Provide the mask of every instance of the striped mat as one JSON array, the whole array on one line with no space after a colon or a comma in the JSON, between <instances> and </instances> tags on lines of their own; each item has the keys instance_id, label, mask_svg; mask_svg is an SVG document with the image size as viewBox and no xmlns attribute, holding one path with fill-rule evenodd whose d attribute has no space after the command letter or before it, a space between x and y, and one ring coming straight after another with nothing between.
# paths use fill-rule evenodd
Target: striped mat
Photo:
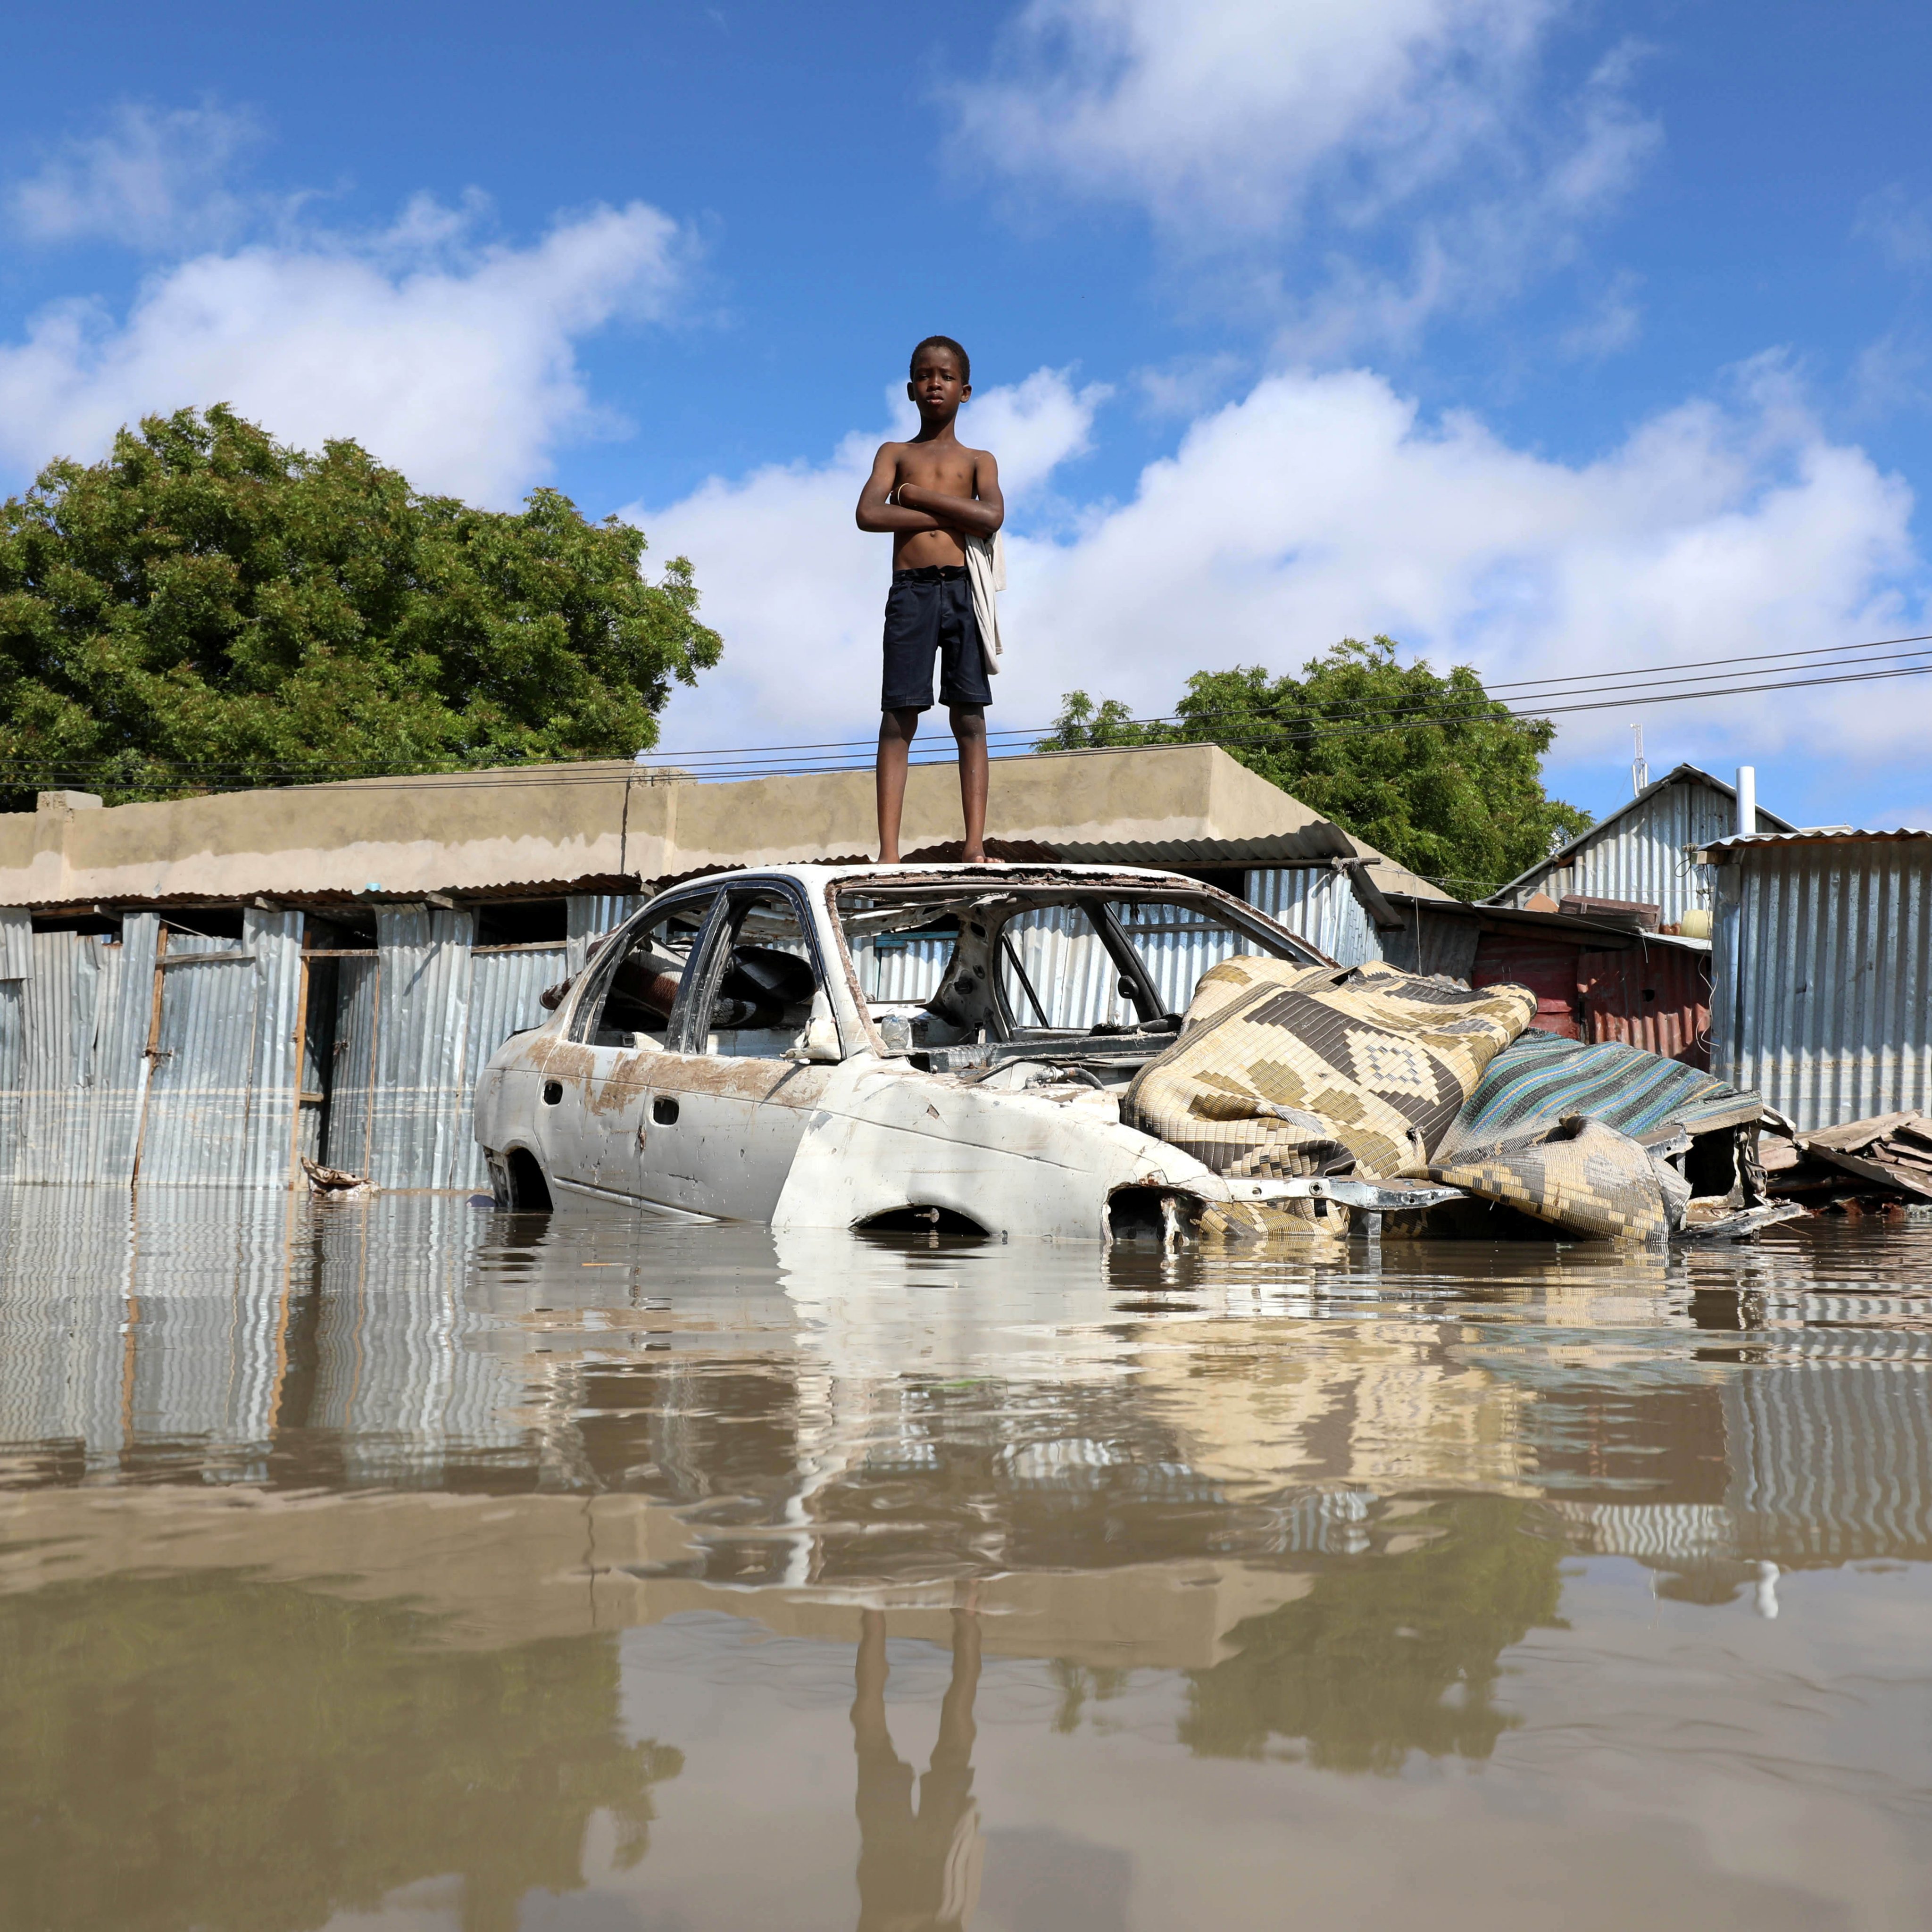
<instances>
[{"instance_id":1,"label":"striped mat","mask_svg":"<svg viewBox=\"0 0 1932 1932\"><path fill-rule=\"evenodd\" d=\"M1758 1118L1762 1102L1699 1070L1624 1044L1583 1042L1539 1031L1526 1031L1490 1061L1435 1155L1437 1164L1446 1162L1462 1149L1538 1134L1571 1114L1600 1120L1636 1139L1661 1138L1680 1126L1695 1133Z\"/></svg>"}]
</instances>

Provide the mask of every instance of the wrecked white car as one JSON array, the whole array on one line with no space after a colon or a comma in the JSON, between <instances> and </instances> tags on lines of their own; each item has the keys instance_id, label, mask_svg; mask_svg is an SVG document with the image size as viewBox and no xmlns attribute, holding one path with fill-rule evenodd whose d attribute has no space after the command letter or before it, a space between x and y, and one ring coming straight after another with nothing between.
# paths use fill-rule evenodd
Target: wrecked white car
<instances>
[{"instance_id":1,"label":"wrecked white car","mask_svg":"<svg viewBox=\"0 0 1932 1932\"><path fill-rule=\"evenodd\" d=\"M1760 1103L1692 1069L1622 1045L1582 1042L1527 1031L1536 996L1519 986L1472 987L1374 962L1345 970L1248 904L1172 873L1066 866L788 867L719 874L669 890L613 933L574 980L544 996L555 1017L501 1048L478 1083L475 1123L501 1206L539 1208L573 1196L686 1219L1090 1240L1341 1235L1356 1211L1396 1232L1497 1232L1527 1216L1529 1228L1646 1243L1718 1230L1744 1234L1786 1210L1765 1208L1753 1156Z\"/></svg>"},{"instance_id":2,"label":"wrecked white car","mask_svg":"<svg viewBox=\"0 0 1932 1932\"><path fill-rule=\"evenodd\" d=\"M1238 955L1324 966L1324 956L1250 907L1213 888L1166 872L1005 864L965 868L791 866L716 875L668 890L614 933L558 999L554 1018L500 1049L478 1084L475 1122L501 1205L534 1208L576 1196L670 1216L763 1222L781 1227L897 1228L1093 1240L1194 1226L1212 1207L1316 1195L1315 1215L1361 1184L1225 1176L1180 1148L1120 1123L1120 1100L1135 1073L1173 1044L1202 972ZM1442 1190L1370 1190L1358 1205L1416 1205Z\"/></svg>"}]
</instances>

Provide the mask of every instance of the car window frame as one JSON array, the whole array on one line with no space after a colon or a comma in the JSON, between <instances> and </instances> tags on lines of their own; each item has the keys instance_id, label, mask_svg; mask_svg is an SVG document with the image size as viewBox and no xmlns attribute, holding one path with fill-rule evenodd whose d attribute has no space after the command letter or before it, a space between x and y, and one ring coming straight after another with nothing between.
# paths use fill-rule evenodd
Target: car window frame
<instances>
[{"instance_id":1,"label":"car window frame","mask_svg":"<svg viewBox=\"0 0 1932 1932\"><path fill-rule=\"evenodd\" d=\"M1066 896L1053 904L1073 907L1084 914L1113 964L1117 987L1122 978L1132 980L1132 990L1121 995L1133 1007L1138 1022L1144 1026L1162 1016L1157 990L1136 953L1125 938L1102 895L1083 892ZM1058 1028L1018 1019L1007 998L1002 970L1009 966L1024 981L1024 974L1007 929L1013 920L1028 912L1053 908L1037 906L1018 908L1003 919L990 937L988 950L995 968L992 976L992 1006L1005 1042L1010 1042L1028 1032L1076 1035L1083 1030Z\"/></svg>"},{"instance_id":2,"label":"car window frame","mask_svg":"<svg viewBox=\"0 0 1932 1932\"><path fill-rule=\"evenodd\" d=\"M718 903L724 896L723 889L714 884L703 887L679 889L662 894L614 929L598 950L598 956L579 976L579 988L564 1030L566 1038L575 1044L594 1045L594 1022L600 1016L618 964L627 956L638 932L685 904L706 903L706 912L692 949L692 961L697 961L707 939ZM665 1041L668 1046L678 1006L685 998L683 980L666 1027Z\"/></svg>"},{"instance_id":3,"label":"car window frame","mask_svg":"<svg viewBox=\"0 0 1932 1932\"><path fill-rule=\"evenodd\" d=\"M778 896L790 903L806 941L817 984L814 999L822 992L839 1042L842 1060L849 1052L810 898L793 880L778 875L722 886L692 956L666 1029L666 1049L704 1058L723 1058L710 1054L706 1045L712 1030L710 1022L730 952L752 904L761 898Z\"/></svg>"},{"instance_id":4,"label":"car window frame","mask_svg":"<svg viewBox=\"0 0 1932 1932\"><path fill-rule=\"evenodd\" d=\"M1114 900L1140 899L1157 904L1178 904L1193 899L1236 932L1250 934L1258 942L1270 936L1263 930L1263 916L1252 916L1254 910L1210 886L1198 886L1192 892L1169 887L1126 888L1114 884L1064 896L1058 904L1079 903L1114 963L1119 976L1134 981L1135 992L1126 995L1143 1026L1168 1017L1161 1004L1157 986L1113 908ZM992 1004L1010 1041L1025 1032L1078 1034L1081 1030L1021 1024L1012 1015L998 970L992 979ZM1003 958L1010 920L1029 908L1019 908L1000 921L988 946L996 958ZM1283 928L1280 935L1307 953L1304 964L1324 964L1316 949Z\"/></svg>"}]
</instances>

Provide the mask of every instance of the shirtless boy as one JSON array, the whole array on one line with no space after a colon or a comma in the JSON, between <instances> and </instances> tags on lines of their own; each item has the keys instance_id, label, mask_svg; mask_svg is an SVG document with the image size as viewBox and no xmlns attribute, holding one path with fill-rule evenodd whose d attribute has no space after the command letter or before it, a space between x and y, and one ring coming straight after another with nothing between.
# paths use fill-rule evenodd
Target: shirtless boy
<instances>
[{"instance_id":1,"label":"shirtless boy","mask_svg":"<svg viewBox=\"0 0 1932 1932\"><path fill-rule=\"evenodd\" d=\"M908 392L920 412L921 430L912 441L882 445L858 502L856 520L860 530L893 536L893 575L885 614L882 716L875 773L881 861L897 862L909 750L921 712L932 706L934 656L940 658L939 701L946 704L958 748L967 862L983 862L988 771L984 709L991 700L962 540L965 536L992 536L1002 525L1004 509L994 457L959 443L954 430L958 408L971 394L968 356L950 338L928 337L914 350Z\"/></svg>"}]
</instances>

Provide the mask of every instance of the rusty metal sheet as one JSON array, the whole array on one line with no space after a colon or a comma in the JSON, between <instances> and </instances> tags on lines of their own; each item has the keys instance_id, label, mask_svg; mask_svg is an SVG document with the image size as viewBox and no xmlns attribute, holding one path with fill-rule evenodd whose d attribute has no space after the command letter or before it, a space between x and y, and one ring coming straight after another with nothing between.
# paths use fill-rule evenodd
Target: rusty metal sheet
<instances>
[{"instance_id":1,"label":"rusty metal sheet","mask_svg":"<svg viewBox=\"0 0 1932 1932\"><path fill-rule=\"evenodd\" d=\"M1576 956L1577 984L1582 1011L1582 1036L1593 1042L1619 1041L1706 1071L1709 1068L1710 982L1708 955L1666 946L1636 946L1615 951L1580 952Z\"/></svg>"},{"instance_id":2,"label":"rusty metal sheet","mask_svg":"<svg viewBox=\"0 0 1932 1932\"><path fill-rule=\"evenodd\" d=\"M1469 980L1472 988L1508 982L1526 986L1537 996L1537 1012L1529 1024L1536 1030L1574 1039L1583 1037L1579 1024L1578 948L1573 944L1504 933L1483 933L1478 941Z\"/></svg>"}]
</instances>

